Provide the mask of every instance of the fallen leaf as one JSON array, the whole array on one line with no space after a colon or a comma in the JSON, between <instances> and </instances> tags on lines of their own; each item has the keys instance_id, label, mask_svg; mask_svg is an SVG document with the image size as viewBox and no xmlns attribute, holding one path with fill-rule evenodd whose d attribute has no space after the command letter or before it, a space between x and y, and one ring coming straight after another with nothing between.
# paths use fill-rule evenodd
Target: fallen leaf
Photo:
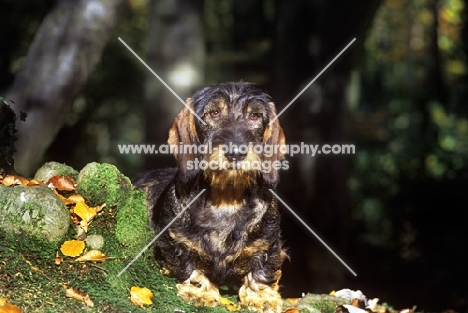
<instances>
[{"instance_id":1,"label":"fallen leaf","mask_svg":"<svg viewBox=\"0 0 468 313\"><path fill-rule=\"evenodd\" d=\"M341 307L341 311L349 313L366 313L368 312L360 308L358 308L352 305L344 304L339 306L338 306L336 310L334 311L337 312Z\"/></svg>"},{"instance_id":2,"label":"fallen leaf","mask_svg":"<svg viewBox=\"0 0 468 313\"><path fill-rule=\"evenodd\" d=\"M136 306L143 307L144 304L151 305L152 303L152 298L153 296L152 291L145 287L141 287L133 286L130 290L131 298L130 298L132 303Z\"/></svg>"},{"instance_id":3,"label":"fallen leaf","mask_svg":"<svg viewBox=\"0 0 468 313\"><path fill-rule=\"evenodd\" d=\"M289 308L288 308L282 313L298 313L300 312L297 308L291 307Z\"/></svg>"},{"instance_id":4,"label":"fallen leaf","mask_svg":"<svg viewBox=\"0 0 468 313\"><path fill-rule=\"evenodd\" d=\"M18 307L14 305L8 303L6 298L1 298L0 296L0 313L21 313L21 309Z\"/></svg>"},{"instance_id":5,"label":"fallen leaf","mask_svg":"<svg viewBox=\"0 0 468 313\"><path fill-rule=\"evenodd\" d=\"M2 180L1 182L4 186L21 185L27 185L29 181L29 180L19 176L10 175L6 175Z\"/></svg>"},{"instance_id":6,"label":"fallen leaf","mask_svg":"<svg viewBox=\"0 0 468 313\"><path fill-rule=\"evenodd\" d=\"M60 265L63 261L63 258L61 257L60 256L58 252L57 251L55 259L55 263L56 265Z\"/></svg>"},{"instance_id":7,"label":"fallen leaf","mask_svg":"<svg viewBox=\"0 0 468 313\"><path fill-rule=\"evenodd\" d=\"M66 291L66 297L72 298L79 301L83 301L88 307L94 307L94 303L93 302L88 295L84 295L75 289L73 288L68 288Z\"/></svg>"},{"instance_id":8,"label":"fallen leaf","mask_svg":"<svg viewBox=\"0 0 468 313\"><path fill-rule=\"evenodd\" d=\"M79 226L85 233L89 230L88 229L89 224L83 220L82 219L79 223Z\"/></svg>"},{"instance_id":9,"label":"fallen leaf","mask_svg":"<svg viewBox=\"0 0 468 313\"><path fill-rule=\"evenodd\" d=\"M301 298L287 298L286 300L290 303L294 305L298 303L300 299Z\"/></svg>"},{"instance_id":10,"label":"fallen leaf","mask_svg":"<svg viewBox=\"0 0 468 313\"><path fill-rule=\"evenodd\" d=\"M94 217L96 215L96 211L91 208L87 206L85 202L77 202L73 210L74 214L75 214L81 218L85 223L89 223Z\"/></svg>"},{"instance_id":11,"label":"fallen leaf","mask_svg":"<svg viewBox=\"0 0 468 313\"><path fill-rule=\"evenodd\" d=\"M103 208L106 207L106 203L103 204L99 206L94 207L90 208L93 209L96 213L100 213L98 212L102 211Z\"/></svg>"},{"instance_id":12,"label":"fallen leaf","mask_svg":"<svg viewBox=\"0 0 468 313\"><path fill-rule=\"evenodd\" d=\"M104 262L108 257L100 251L98 250L91 250L87 252L82 256L76 259L75 261L80 262L93 261L100 262Z\"/></svg>"},{"instance_id":13,"label":"fallen leaf","mask_svg":"<svg viewBox=\"0 0 468 313\"><path fill-rule=\"evenodd\" d=\"M76 240L80 240L85 241L85 240L87 237L87 235L84 229L83 229L79 226L77 226L76 229L77 233L75 237ZM79 222L78 223L79 225Z\"/></svg>"},{"instance_id":14,"label":"fallen leaf","mask_svg":"<svg viewBox=\"0 0 468 313\"><path fill-rule=\"evenodd\" d=\"M34 186L42 184L38 181L34 179L30 180L27 184L27 186Z\"/></svg>"},{"instance_id":15,"label":"fallen leaf","mask_svg":"<svg viewBox=\"0 0 468 313\"><path fill-rule=\"evenodd\" d=\"M75 257L79 255L84 251L85 245L84 241L78 240L71 240L64 242L61 247L60 250L65 256Z\"/></svg>"},{"instance_id":16,"label":"fallen leaf","mask_svg":"<svg viewBox=\"0 0 468 313\"><path fill-rule=\"evenodd\" d=\"M85 202L84 198L80 195L78 194L74 194L70 196L69 195L68 200L69 200L73 202L73 203L84 202Z\"/></svg>"},{"instance_id":17,"label":"fallen leaf","mask_svg":"<svg viewBox=\"0 0 468 313\"><path fill-rule=\"evenodd\" d=\"M64 191L73 191L76 189L76 185L73 178L68 176L54 176L49 179L49 180L47 184L52 184L57 190Z\"/></svg>"},{"instance_id":18,"label":"fallen leaf","mask_svg":"<svg viewBox=\"0 0 468 313\"><path fill-rule=\"evenodd\" d=\"M239 308L231 301L229 299L221 297L219 301L219 303L223 305L225 307L230 311L238 311Z\"/></svg>"}]
</instances>

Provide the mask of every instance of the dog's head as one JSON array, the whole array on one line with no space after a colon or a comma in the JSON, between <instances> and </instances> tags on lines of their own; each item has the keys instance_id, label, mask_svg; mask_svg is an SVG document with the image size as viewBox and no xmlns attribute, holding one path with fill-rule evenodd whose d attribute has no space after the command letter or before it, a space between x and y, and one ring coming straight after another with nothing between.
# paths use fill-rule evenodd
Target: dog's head
<instances>
[{"instance_id":1,"label":"dog's head","mask_svg":"<svg viewBox=\"0 0 468 313\"><path fill-rule=\"evenodd\" d=\"M241 82L223 83L204 88L196 92L187 101L187 107L180 112L170 130L168 142L173 149L183 179L187 181L194 177L199 172L203 171L205 177L221 187L222 184L248 184L251 180L261 177L268 186L274 187L279 181L278 164L283 159L284 155L282 148L285 144L285 137L277 119L275 107L268 94L251 83ZM202 145L209 153L199 153ZM196 113L204 123L202 123L192 112Z\"/></svg>"}]
</instances>

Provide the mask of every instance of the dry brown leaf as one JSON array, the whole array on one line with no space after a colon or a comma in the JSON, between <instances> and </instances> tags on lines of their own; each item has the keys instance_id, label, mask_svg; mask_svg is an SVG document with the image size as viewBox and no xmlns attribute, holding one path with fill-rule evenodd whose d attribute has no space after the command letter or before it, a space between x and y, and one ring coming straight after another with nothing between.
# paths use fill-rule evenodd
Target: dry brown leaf
<instances>
[{"instance_id":1,"label":"dry brown leaf","mask_svg":"<svg viewBox=\"0 0 468 313\"><path fill-rule=\"evenodd\" d=\"M70 211L70 217L72 221L75 225L80 225L80 218L76 215L74 213L72 208Z\"/></svg>"},{"instance_id":2,"label":"dry brown leaf","mask_svg":"<svg viewBox=\"0 0 468 313\"><path fill-rule=\"evenodd\" d=\"M64 191L73 191L76 189L76 185L73 178L68 176L52 176L47 183L48 184L52 184L57 190Z\"/></svg>"},{"instance_id":3,"label":"dry brown leaf","mask_svg":"<svg viewBox=\"0 0 468 313\"><path fill-rule=\"evenodd\" d=\"M60 250L65 256L75 257L79 255L84 251L85 245L84 241L78 240L71 240L64 242L61 247Z\"/></svg>"},{"instance_id":4,"label":"dry brown leaf","mask_svg":"<svg viewBox=\"0 0 468 313\"><path fill-rule=\"evenodd\" d=\"M63 261L63 258L61 257L60 256L58 252L57 251L55 259L55 263L56 265L60 265Z\"/></svg>"},{"instance_id":5,"label":"dry brown leaf","mask_svg":"<svg viewBox=\"0 0 468 313\"><path fill-rule=\"evenodd\" d=\"M82 221L83 221L87 224L93 219L96 214L96 211L88 206L85 202L77 202L73 210L74 214L75 214L80 217Z\"/></svg>"},{"instance_id":6,"label":"dry brown leaf","mask_svg":"<svg viewBox=\"0 0 468 313\"><path fill-rule=\"evenodd\" d=\"M282 313L298 313L300 312L297 308L291 307L289 308L288 308Z\"/></svg>"},{"instance_id":7,"label":"dry brown leaf","mask_svg":"<svg viewBox=\"0 0 468 313\"><path fill-rule=\"evenodd\" d=\"M92 261L99 262L103 262L109 258L99 250L91 250L87 252L84 255L76 259L75 261L80 262Z\"/></svg>"},{"instance_id":8,"label":"dry brown leaf","mask_svg":"<svg viewBox=\"0 0 468 313\"><path fill-rule=\"evenodd\" d=\"M152 303L152 298L153 296L152 291L145 287L141 287L133 286L130 291L131 297L131 302L136 306L143 307L144 304L151 305Z\"/></svg>"},{"instance_id":9,"label":"dry brown leaf","mask_svg":"<svg viewBox=\"0 0 468 313\"><path fill-rule=\"evenodd\" d=\"M106 207L106 203L103 204L99 206L93 207L90 208L93 209L96 213L100 213L98 212L102 211L103 208Z\"/></svg>"},{"instance_id":10,"label":"dry brown leaf","mask_svg":"<svg viewBox=\"0 0 468 313\"><path fill-rule=\"evenodd\" d=\"M0 296L0 313L21 313L21 309L18 307L12 304L10 304L8 303L6 298L1 298Z\"/></svg>"},{"instance_id":11,"label":"dry brown leaf","mask_svg":"<svg viewBox=\"0 0 468 313\"><path fill-rule=\"evenodd\" d=\"M19 176L10 175L6 175L2 180L1 182L4 186L21 185L27 185L29 181L29 180Z\"/></svg>"},{"instance_id":12,"label":"dry brown leaf","mask_svg":"<svg viewBox=\"0 0 468 313\"><path fill-rule=\"evenodd\" d=\"M220 303L221 304L230 311L234 311L233 312L240 310L239 309L233 302L232 303L229 299L221 297L219 301Z\"/></svg>"},{"instance_id":13,"label":"dry brown leaf","mask_svg":"<svg viewBox=\"0 0 468 313\"><path fill-rule=\"evenodd\" d=\"M72 298L79 301L83 301L88 307L93 307L94 305L93 301L92 301L88 295L84 295L75 289L73 288L69 288L67 289L66 290L66 297Z\"/></svg>"}]
</instances>

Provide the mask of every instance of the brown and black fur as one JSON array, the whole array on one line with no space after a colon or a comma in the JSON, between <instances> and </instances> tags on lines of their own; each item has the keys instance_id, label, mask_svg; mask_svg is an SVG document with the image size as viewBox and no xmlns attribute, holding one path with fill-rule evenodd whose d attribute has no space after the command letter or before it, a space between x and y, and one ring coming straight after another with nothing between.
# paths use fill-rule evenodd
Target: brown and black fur
<instances>
[{"instance_id":1,"label":"brown and black fur","mask_svg":"<svg viewBox=\"0 0 468 313\"><path fill-rule=\"evenodd\" d=\"M243 281L239 294L242 306L262 312L281 312L281 298L278 292L282 262L286 258L280 233L280 218L276 201L269 189L274 189L279 181L278 172L273 169L268 173L262 171L233 169L221 170L191 170L187 168L188 162L198 160L216 161L220 157L229 163L253 161L282 161L283 155L279 153L271 156L259 155L250 150L247 154L233 153L223 155L216 151L207 155L175 153L178 168L151 171L136 179L136 185L147 192L147 200L151 223L157 234L202 190L207 189L171 226L156 242L156 248L170 274L180 282L177 286L179 295L184 299L193 301L197 305L216 306L219 300L218 286L225 283ZM185 107L177 117L169 133L169 145L212 143L213 148L231 142L235 144L260 144L285 145L283 132L277 120L268 125L276 115L275 108L269 95L252 84L243 82L218 84L200 90L187 100L187 105L205 121L205 126Z\"/></svg>"}]
</instances>

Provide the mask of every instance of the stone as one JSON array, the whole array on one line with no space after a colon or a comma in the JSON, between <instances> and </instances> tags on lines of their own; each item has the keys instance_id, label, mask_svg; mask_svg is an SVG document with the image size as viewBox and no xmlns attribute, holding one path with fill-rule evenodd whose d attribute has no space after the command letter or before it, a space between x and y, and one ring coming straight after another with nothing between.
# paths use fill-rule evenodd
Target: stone
<instances>
[{"instance_id":1,"label":"stone","mask_svg":"<svg viewBox=\"0 0 468 313\"><path fill-rule=\"evenodd\" d=\"M61 163L55 162L47 162L40 167L36 173L34 177L35 180L43 182L48 182L51 177L56 176L69 176L76 180L79 172L75 170L71 167L67 165Z\"/></svg>"},{"instance_id":2,"label":"stone","mask_svg":"<svg viewBox=\"0 0 468 313\"><path fill-rule=\"evenodd\" d=\"M37 186L29 187L21 185L8 187L0 185L0 229L7 231L13 231L19 233L23 232L29 235L52 242L60 242L69 229L70 221L70 214L63 201L59 200L51 189L45 186Z\"/></svg>"}]
</instances>

